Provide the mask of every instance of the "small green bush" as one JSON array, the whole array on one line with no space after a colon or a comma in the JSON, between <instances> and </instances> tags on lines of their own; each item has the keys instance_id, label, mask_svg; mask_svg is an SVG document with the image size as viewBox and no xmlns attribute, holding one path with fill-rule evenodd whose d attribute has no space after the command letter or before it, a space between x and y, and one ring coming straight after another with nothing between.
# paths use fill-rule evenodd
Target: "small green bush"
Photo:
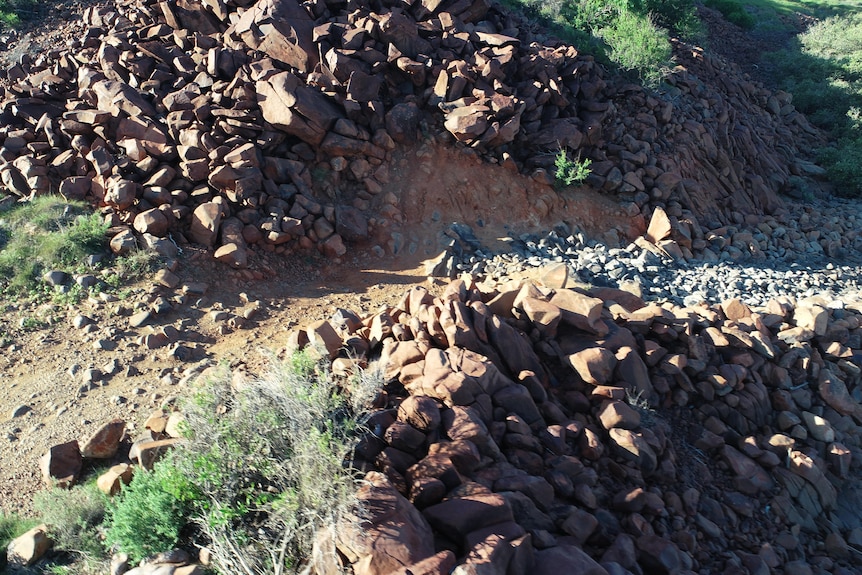
<instances>
[{"instance_id":1,"label":"small green bush","mask_svg":"<svg viewBox=\"0 0 862 575\"><path fill-rule=\"evenodd\" d=\"M611 24L599 31L599 35L610 47L609 57L624 70L635 71L646 84L657 84L669 64L672 51L667 31L656 26L649 17L623 10Z\"/></svg>"},{"instance_id":2,"label":"small green bush","mask_svg":"<svg viewBox=\"0 0 862 575\"><path fill-rule=\"evenodd\" d=\"M555 159L555 178L558 186L569 186L576 183L580 184L584 182L591 172L590 166L592 162L589 158L581 160L580 157L576 160L569 159L565 149L561 148L558 153Z\"/></svg>"},{"instance_id":3,"label":"small green bush","mask_svg":"<svg viewBox=\"0 0 862 575\"><path fill-rule=\"evenodd\" d=\"M744 29L752 29L756 23L754 17L746 11L740 0L706 0L705 5L710 8L717 10L729 21Z\"/></svg>"},{"instance_id":4,"label":"small green bush","mask_svg":"<svg viewBox=\"0 0 862 575\"><path fill-rule=\"evenodd\" d=\"M152 471L137 470L132 480L108 505L105 521L106 529L106 543L109 547L128 554L131 560L136 562L151 554L169 550L177 546L181 530L187 525L198 494L194 487L174 463L173 457L167 457L155 465Z\"/></svg>"}]
</instances>

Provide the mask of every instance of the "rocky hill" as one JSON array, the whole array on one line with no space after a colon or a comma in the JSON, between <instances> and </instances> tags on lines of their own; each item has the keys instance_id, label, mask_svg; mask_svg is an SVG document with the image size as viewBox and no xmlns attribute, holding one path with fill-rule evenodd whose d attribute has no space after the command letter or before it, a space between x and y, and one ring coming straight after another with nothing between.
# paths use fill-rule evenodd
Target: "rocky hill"
<instances>
[{"instance_id":1,"label":"rocky hill","mask_svg":"<svg viewBox=\"0 0 862 575\"><path fill-rule=\"evenodd\" d=\"M651 91L611 73L577 48L546 37L524 20L485 0L419 0L411 2L137 0L86 9L83 35L7 69L0 88L0 174L4 206L48 191L93 203L111 224L111 248L117 255L145 245L172 259L199 247L236 271L225 277L251 283L265 278L260 261L319 251L331 265L368 247L375 256L436 253L438 231L454 251L479 245L446 225L454 219L494 234L582 226L614 249L632 241L657 262L687 262L817 255L835 256L859 248L855 221L792 205L780 194L823 171L803 158L823 137L793 108L791 95L772 92L723 59L676 41L674 68L661 91ZM346 373L360 357L379 359L386 368L385 406L373 415L375 433L364 438L354 463L369 474L359 497L375 515L345 527L333 545L339 553L315 555L314 572L336 573L335 557L356 573L858 573L862 526L858 510L860 315L857 300L775 298L755 309L734 298L690 307L649 302L643 293L577 284L570 265L544 268L541 282L483 282L469 274L435 293L417 286L379 312L340 310L337 318L303 324L282 347L322 343ZM207 287L187 268L183 285L173 272L146 296L169 314L192 313L178 289L200 297ZM561 148L592 163L592 173L578 190L554 189L553 160ZM179 333L165 328L139 340L146 354Z\"/></svg>"},{"instance_id":2,"label":"rocky hill","mask_svg":"<svg viewBox=\"0 0 862 575\"><path fill-rule=\"evenodd\" d=\"M818 174L818 168L800 159L819 135L793 107L789 94L772 93L739 73L737 68L687 45L676 45L677 68L668 79L673 88L657 95L609 74L587 54L535 35L527 24L483 1L351 4L324 2L301 6L291 0L261 2L130 2L86 11L87 32L66 49L58 48L8 69L3 86L3 184L8 193L21 197L52 190L101 205L115 227L114 251L124 252L138 240L171 252L167 237L217 247L215 256L237 267L246 266L248 245L285 250L317 248L332 257L342 256L351 242L392 243L391 228L412 215L393 159L419 144L442 143L550 184L549 170L560 147L593 162L588 187L621 201L629 223L620 235L629 239L642 232L655 206L670 207L673 216L687 219L682 233L695 236L724 223L740 223L743 213L773 213L783 207L778 193L790 187L790 176ZM547 209L537 217L565 219L571 212ZM700 256L701 247L682 245L684 255ZM519 204L522 198L503 196L502 204Z\"/></svg>"}]
</instances>

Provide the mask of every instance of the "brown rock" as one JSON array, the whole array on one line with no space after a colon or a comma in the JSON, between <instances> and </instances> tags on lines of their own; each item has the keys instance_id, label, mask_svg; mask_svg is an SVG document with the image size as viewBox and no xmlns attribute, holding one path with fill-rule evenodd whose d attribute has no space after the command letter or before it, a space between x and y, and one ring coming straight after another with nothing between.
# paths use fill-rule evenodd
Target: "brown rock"
<instances>
[{"instance_id":1,"label":"brown rock","mask_svg":"<svg viewBox=\"0 0 862 575\"><path fill-rule=\"evenodd\" d=\"M390 575L447 575L451 573L457 561L455 554L452 551L446 550L438 553L428 558L408 566L397 569Z\"/></svg>"},{"instance_id":2,"label":"brown rock","mask_svg":"<svg viewBox=\"0 0 862 575\"><path fill-rule=\"evenodd\" d=\"M623 401L609 401L602 404L597 415L603 427L607 430L614 428L619 428L632 430L638 428L641 423L641 418L639 413Z\"/></svg>"},{"instance_id":3,"label":"brown rock","mask_svg":"<svg viewBox=\"0 0 862 575\"><path fill-rule=\"evenodd\" d=\"M137 460L141 467L147 470L152 470L153 464L166 454L175 445L183 440L179 438L171 438L167 439L155 440L145 439L136 441L132 446L128 457L133 460Z\"/></svg>"},{"instance_id":4,"label":"brown rock","mask_svg":"<svg viewBox=\"0 0 862 575\"><path fill-rule=\"evenodd\" d=\"M430 527L423 517L402 495L398 493L387 478L379 472L371 472L366 475L364 484L357 492L359 507L365 511L362 516L344 522L337 531L335 544L339 552L349 559L355 571L372 575L386 575L434 556L434 538ZM322 569L323 565L316 563L317 572L323 573L334 571ZM330 562L336 559L333 555L325 559ZM319 547L320 539L314 546Z\"/></svg>"},{"instance_id":5,"label":"brown rock","mask_svg":"<svg viewBox=\"0 0 862 575\"><path fill-rule=\"evenodd\" d=\"M425 509L423 515L433 527L457 541L463 541L468 534L481 528L508 521L513 521L512 510L501 495L494 494L476 494L470 496L450 499Z\"/></svg>"},{"instance_id":6,"label":"brown rock","mask_svg":"<svg viewBox=\"0 0 862 575\"><path fill-rule=\"evenodd\" d=\"M552 296L550 303L560 308L562 315L562 321L584 331L601 336L607 335L609 329L601 320L603 301L572 290L564 289L558 291Z\"/></svg>"},{"instance_id":7,"label":"brown rock","mask_svg":"<svg viewBox=\"0 0 862 575\"><path fill-rule=\"evenodd\" d=\"M328 131L341 116L340 112L326 96L304 85L300 79L289 72L282 72L256 82L257 99L264 119L276 128L296 136L309 144L316 146L321 144Z\"/></svg>"},{"instance_id":8,"label":"brown rock","mask_svg":"<svg viewBox=\"0 0 862 575\"><path fill-rule=\"evenodd\" d=\"M672 230L672 225L668 215L662 207L656 207L651 217L649 226L645 235L646 239L654 244L658 244L659 241L669 238Z\"/></svg>"},{"instance_id":9,"label":"brown rock","mask_svg":"<svg viewBox=\"0 0 862 575\"><path fill-rule=\"evenodd\" d=\"M137 242L133 232L129 229L124 229L112 237L110 244L110 248L113 253L120 256L127 255L137 249Z\"/></svg>"},{"instance_id":10,"label":"brown rock","mask_svg":"<svg viewBox=\"0 0 862 575\"><path fill-rule=\"evenodd\" d=\"M104 493L111 496L116 495L121 489L123 485L128 485L133 477L134 469L131 465L125 464L118 464L113 466L107 471L98 477L97 482L98 488Z\"/></svg>"},{"instance_id":11,"label":"brown rock","mask_svg":"<svg viewBox=\"0 0 862 575\"><path fill-rule=\"evenodd\" d=\"M617 454L623 458L632 461L638 465L645 474L649 474L656 470L658 463L658 459L655 453L643 436L626 429L614 428L609 430L609 436Z\"/></svg>"},{"instance_id":12,"label":"brown rock","mask_svg":"<svg viewBox=\"0 0 862 575\"><path fill-rule=\"evenodd\" d=\"M140 213L135 217L134 224L134 228L141 233L147 233L157 237L162 237L167 233L169 224L168 220L163 211L155 208Z\"/></svg>"},{"instance_id":13,"label":"brown rock","mask_svg":"<svg viewBox=\"0 0 862 575\"><path fill-rule=\"evenodd\" d=\"M611 380L617 362L616 358L612 352L602 347L591 347L570 355L566 359L571 366L585 382L594 385L604 385Z\"/></svg>"},{"instance_id":14,"label":"brown rock","mask_svg":"<svg viewBox=\"0 0 862 575\"><path fill-rule=\"evenodd\" d=\"M531 571L531 575L559 575L563 573L569 573L581 575L609 575L607 571L580 548L572 545L560 545L535 552L535 562Z\"/></svg>"},{"instance_id":15,"label":"brown rock","mask_svg":"<svg viewBox=\"0 0 862 575\"><path fill-rule=\"evenodd\" d=\"M119 449L119 445L125 433L125 422L121 419L115 419L101 426L88 440L86 440L80 450L82 456L86 458L103 459L108 459L114 457Z\"/></svg>"},{"instance_id":16,"label":"brown rock","mask_svg":"<svg viewBox=\"0 0 862 575\"><path fill-rule=\"evenodd\" d=\"M306 327L305 330L308 336L309 343L312 345L320 345L328 354L330 359L337 357L343 345L342 340L329 321L323 320L319 320Z\"/></svg>"},{"instance_id":17,"label":"brown rock","mask_svg":"<svg viewBox=\"0 0 862 575\"><path fill-rule=\"evenodd\" d=\"M276 60L303 72L310 72L318 61L318 52L313 42L314 21L300 3L295 0L258 0L252 7L244 12L233 28L233 32L243 40L251 49L259 51Z\"/></svg>"},{"instance_id":18,"label":"brown rock","mask_svg":"<svg viewBox=\"0 0 862 575\"><path fill-rule=\"evenodd\" d=\"M40 460L40 467L44 482L49 486L56 485L63 488L70 487L75 483L81 470L83 462L78 442L71 441L66 443L53 446Z\"/></svg>"},{"instance_id":19,"label":"brown rock","mask_svg":"<svg viewBox=\"0 0 862 575\"><path fill-rule=\"evenodd\" d=\"M722 451L722 455L737 476L734 482L737 489L742 492L749 495L754 495L762 491L768 491L773 487L774 483L768 474L753 460L744 455L729 445L725 445Z\"/></svg>"},{"instance_id":20,"label":"brown rock","mask_svg":"<svg viewBox=\"0 0 862 575\"><path fill-rule=\"evenodd\" d=\"M200 205L193 211L189 232L190 239L195 242L204 246L211 247L215 244L221 220L221 206L213 202L208 202Z\"/></svg>"},{"instance_id":21,"label":"brown rock","mask_svg":"<svg viewBox=\"0 0 862 575\"><path fill-rule=\"evenodd\" d=\"M737 321L751 316L751 311L749 307L741 301L739 299L733 298L722 303L721 306L727 318L733 321Z\"/></svg>"},{"instance_id":22,"label":"brown rock","mask_svg":"<svg viewBox=\"0 0 862 575\"><path fill-rule=\"evenodd\" d=\"M684 566L679 548L671 541L656 535L643 535L636 540L637 547L639 551L639 564L650 573L663 574L671 574L680 572Z\"/></svg>"},{"instance_id":23,"label":"brown rock","mask_svg":"<svg viewBox=\"0 0 862 575\"><path fill-rule=\"evenodd\" d=\"M404 399L398 407L398 419L411 425L420 431L429 432L437 429L441 422L440 410L437 401L432 398L425 396L411 395Z\"/></svg>"},{"instance_id":24,"label":"brown rock","mask_svg":"<svg viewBox=\"0 0 862 575\"><path fill-rule=\"evenodd\" d=\"M248 255L245 247L237 243L228 243L219 247L214 254L214 258L236 269L243 269L247 267L248 263Z\"/></svg>"},{"instance_id":25,"label":"brown rock","mask_svg":"<svg viewBox=\"0 0 862 575\"><path fill-rule=\"evenodd\" d=\"M48 535L48 526L43 524L33 528L25 533L14 539L9 543L5 551L9 566L20 568L27 567L34 564L37 561L53 546L53 542Z\"/></svg>"}]
</instances>

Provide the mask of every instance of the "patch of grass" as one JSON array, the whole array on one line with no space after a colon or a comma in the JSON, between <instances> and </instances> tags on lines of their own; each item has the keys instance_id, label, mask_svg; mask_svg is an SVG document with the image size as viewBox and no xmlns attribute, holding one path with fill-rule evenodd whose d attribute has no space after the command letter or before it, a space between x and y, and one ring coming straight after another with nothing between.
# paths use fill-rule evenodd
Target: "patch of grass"
<instances>
[{"instance_id":1,"label":"patch of grass","mask_svg":"<svg viewBox=\"0 0 862 575\"><path fill-rule=\"evenodd\" d=\"M38 520L21 518L14 514L8 514L0 513L0 547L5 555L5 550L9 542L39 524Z\"/></svg>"},{"instance_id":2,"label":"patch of grass","mask_svg":"<svg viewBox=\"0 0 862 575\"><path fill-rule=\"evenodd\" d=\"M68 270L80 266L87 255L103 250L106 244L105 233L108 227L96 213L92 213L84 203L68 202L57 196L40 196L27 203L17 205L0 219L0 274L0 291L8 296L18 297L38 290L41 275L46 271L54 268Z\"/></svg>"},{"instance_id":3,"label":"patch of grass","mask_svg":"<svg viewBox=\"0 0 862 575\"><path fill-rule=\"evenodd\" d=\"M26 22L31 21L42 13L45 3L41 0L0 0L0 27L17 27Z\"/></svg>"},{"instance_id":4,"label":"patch of grass","mask_svg":"<svg viewBox=\"0 0 862 575\"><path fill-rule=\"evenodd\" d=\"M95 480L82 485L76 486L71 489L54 488L38 492L34 498L34 507L42 519L50 528L50 534L55 543L55 548L76 555L86 567L88 571L105 571L106 561L105 549L102 543L99 528L105 516L107 497L96 487Z\"/></svg>"},{"instance_id":5,"label":"patch of grass","mask_svg":"<svg viewBox=\"0 0 862 575\"><path fill-rule=\"evenodd\" d=\"M161 256L153 250L147 249L137 249L124 256L117 257L110 269L106 271L105 280L111 287L117 289L126 283L130 283L144 278L155 271L162 262Z\"/></svg>"},{"instance_id":6,"label":"patch of grass","mask_svg":"<svg viewBox=\"0 0 862 575\"><path fill-rule=\"evenodd\" d=\"M647 84L655 84L660 79L670 60L671 51L667 29L671 29L686 38L699 37L703 30L696 17L692 0L554 0L550 2L539 0L504 0L505 5L521 9L534 19L538 19L556 35L581 49L595 54L600 61L612 63L624 71L633 72Z\"/></svg>"},{"instance_id":7,"label":"patch of grass","mask_svg":"<svg viewBox=\"0 0 862 575\"><path fill-rule=\"evenodd\" d=\"M706 0L704 5L719 11L729 21L744 29L750 29L754 28L756 22L753 16L748 12L739 0Z\"/></svg>"},{"instance_id":8,"label":"patch of grass","mask_svg":"<svg viewBox=\"0 0 862 575\"><path fill-rule=\"evenodd\" d=\"M767 55L767 59L775 68L775 78L781 83L781 87L794 95L793 104L814 123L830 133L834 143L819 152L818 159L825 167L839 195L854 197L862 196L862 134L862 29L862 12L830 18L816 24L799 36L797 42L786 50Z\"/></svg>"}]
</instances>

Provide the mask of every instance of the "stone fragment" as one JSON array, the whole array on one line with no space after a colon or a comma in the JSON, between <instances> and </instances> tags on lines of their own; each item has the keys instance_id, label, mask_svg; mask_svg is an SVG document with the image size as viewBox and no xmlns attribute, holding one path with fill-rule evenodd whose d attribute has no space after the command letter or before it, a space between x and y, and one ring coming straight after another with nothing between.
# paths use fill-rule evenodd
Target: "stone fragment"
<instances>
[{"instance_id":1,"label":"stone fragment","mask_svg":"<svg viewBox=\"0 0 862 575\"><path fill-rule=\"evenodd\" d=\"M211 247L215 244L221 220L222 213L220 205L214 202L206 202L197 207L193 212L189 232L190 240L207 247Z\"/></svg>"},{"instance_id":2,"label":"stone fragment","mask_svg":"<svg viewBox=\"0 0 862 575\"><path fill-rule=\"evenodd\" d=\"M113 466L97 478L97 485L100 490L107 495L112 496L117 494L121 489L123 485L128 485L133 477L134 469L131 465L125 464L118 464Z\"/></svg>"},{"instance_id":3,"label":"stone fragment","mask_svg":"<svg viewBox=\"0 0 862 575\"><path fill-rule=\"evenodd\" d=\"M18 568L24 568L32 565L46 554L49 549L54 545L48 534L48 525L42 524L31 529L25 533L14 539L9 543L5 551L9 567Z\"/></svg>"},{"instance_id":4,"label":"stone fragment","mask_svg":"<svg viewBox=\"0 0 862 575\"><path fill-rule=\"evenodd\" d=\"M109 459L116 455L121 441L125 433L125 422L121 419L115 419L101 426L88 440L84 441L80 451L83 458L104 459Z\"/></svg>"},{"instance_id":5,"label":"stone fragment","mask_svg":"<svg viewBox=\"0 0 862 575\"><path fill-rule=\"evenodd\" d=\"M66 488L74 485L81 471L83 462L78 442L71 441L66 443L53 446L43 456L40 460L40 467L45 484L49 486L55 485Z\"/></svg>"},{"instance_id":6,"label":"stone fragment","mask_svg":"<svg viewBox=\"0 0 862 575\"><path fill-rule=\"evenodd\" d=\"M633 430L639 427L641 423L641 418L639 413L623 401L609 401L602 404L597 415L603 427L607 430L614 428L619 428Z\"/></svg>"},{"instance_id":7,"label":"stone fragment","mask_svg":"<svg viewBox=\"0 0 862 575\"><path fill-rule=\"evenodd\" d=\"M354 570L363 573L381 575L395 572L434 556L433 534L425 518L393 486L386 476L378 472L371 472L365 475L365 481L356 494L360 509L364 510L361 516L341 524L335 534L335 546L340 554L348 558L354 565ZM326 541L319 536L315 544L317 552L313 553L312 563L317 573L333 573L337 559L334 553L322 553L321 549ZM441 557L440 565L448 564L448 557Z\"/></svg>"},{"instance_id":8,"label":"stone fragment","mask_svg":"<svg viewBox=\"0 0 862 575\"><path fill-rule=\"evenodd\" d=\"M654 210L645 236L647 240L655 244L662 240L669 238L671 233L672 227L671 221L663 208L657 206Z\"/></svg>"},{"instance_id":9,"label":"stone fragment","mask_svg":"<svg viewBox=\"0 0 862 575\"><path fill-rule=\"evenodd\" d=\"M567 356L567 361L571 366L585 382L594 385L604 385L611 380L617 361L615 355L608 349L601 347L591 347Z\"/></svg>"},{"instance_id":10,"label":"stone fragment","mask_svg":"<svg viewBox=\"0 0 862 575\"><path fill-rule=\"evenodd\" d=\"M559 575L563 573L576 573L580 575L609 575L609 572L595 561L580 548L573 545L560 545L535 552L535 563L530 571L531 575Z\"/></svg>"}]
</instances>

